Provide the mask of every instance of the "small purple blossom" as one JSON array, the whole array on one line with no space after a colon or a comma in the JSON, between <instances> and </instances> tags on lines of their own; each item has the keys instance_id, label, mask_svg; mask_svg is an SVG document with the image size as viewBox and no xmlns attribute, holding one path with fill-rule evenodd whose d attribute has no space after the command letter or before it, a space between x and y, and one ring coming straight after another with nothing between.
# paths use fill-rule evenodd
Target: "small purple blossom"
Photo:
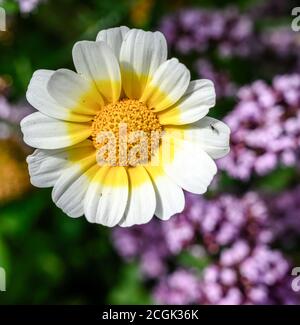
<instances>
[{"instance_id":1,"label":"small purple blossom","mask_svg":"<svg viewBox=\"0 0 300 325\"><path fill-rule=\"evenodd\" d=\"M19 4L20 8L20 11L25 14L25 13L29 13L33 11L38 5L41 2L45 0L17 0Z\"/></svg>"},{"instance_id":2,"label":"small purple blossom","mask_svg":"<svg viewBox=\"0 0 300 325\"><path fill-rule=\"evenodd\" d=\"M183 269L179 269L174 272L161 280L154 290L153 296L156 302L160 304L172 304L179 305L192 304L196 302L200 299L200 279L191 271Z\"/></svg>"}]
</instances>

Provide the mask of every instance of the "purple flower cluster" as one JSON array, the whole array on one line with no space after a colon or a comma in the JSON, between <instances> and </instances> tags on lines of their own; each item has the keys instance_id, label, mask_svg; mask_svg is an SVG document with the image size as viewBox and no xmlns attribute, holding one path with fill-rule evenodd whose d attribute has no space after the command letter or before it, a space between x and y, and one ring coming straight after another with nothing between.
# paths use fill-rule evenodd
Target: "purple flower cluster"
<instances>
[{"instance_id":1,"label":"purple flower cluster","mask_svg":"<svg viewBox=\"0 0 300 325\"><path fill-rule=\"evenodd\" d=\"M268 212L265 204L255 192L250 192L240 198L230 195L221 195L218 199L208 201L206 210L204 214L200 215L199 221L200 225L200 231L205 245L208 251L212 253L218 251L220 247L230 245L240 238L246 239L250 243L267 243L271 241L272 237L268 224Z\"/></svg>"},{"instance_id":2,"label":"purple flower cluster","mask_svg":"<svg viewBox=\"0 0 300 325\"><path fill-rule=\"evenodd\" d=\"M113 234L114 243L121 256L127 260L138 258L141 262L141 268L144 274L149 277L157 277L165 273L166 269L166 264L169 258L180 253L186 248L196 243L201 239L204 246L208 252L214 254L218 253L221 247L230 245L238 238L246 238L250 242L269 243L273 237L268 228L268 216L265 204L256 193L251 192L240 198L232 195L224 195L212 200L206 200L198 196L190 194L186 195L187 204L184 212L173 217L167 222L161 222L154 220L146 225L129 228L116 228Z\"/></svg>"},{"instance_id":3,"label":"purple flower cluster","mask_svg":"<svg viewBox=\"0 0 300 325\"><path fill-rule=\"evenodd\" d=\"M241 197L226 194L210 200L206 200L194 195L187 195L187 207L184 212L166 222L161 225L168 248L173 253L178 253L188 245L194 242L199 237L207 251L212 254L218 253L221 247L230 245L239 238L244 238L250 243L269 243L272 239L272 233L270 233L267 207L255 192L250 192Z\"/></svg>"},{"instance_id":4,"label":"purple flower cluster","mask_svg":"<svg viewBox=\"0 0 300 325\"><path fill-rule=\"evenodd\" d=\"M289 263L279 251L270 249L267 245L259 245L251 248L246 241L241 240L234 243L230 248L224 249L221 253L218 261L205 268L201 276L193 269L179 269L161 278L158 282L153 291L153 296L156 302L163 304L203 304L226 305L257 304L297 304L299 301L299 297L296 293L292 291L290 285L291 279L289 275L291 268Z\"/></svg>"},{"instance_id":5,"label":"purple flower cluster","mask_svg":"<svg viewBox=\"0 0 300 325\"><path fill-rule=\"evenodd\" d=\"M239 101L236 107L229 113L225 119L231 130L231 152L224 158L219 161L219 167L227 172L231 176L245 181L249 179L253 173L260 175L265 175L273 170L279 165L290 166L296 166L300 155L300 75L298 74L276 76L273 80L272 85L268 85L265 81L256 81L251 85L242 87L238 93Z\"/></svg>"},{"instance_id":6,"label":"purple flower cluster","mask_svg":"<svg viewBox=\"0 0 300 325\"><path fill-rule=\"evenodd\" d=\"M289 275L291 268L288 262L279 251L270 249L268 246L260 245L251 249L246 241L237 241L232 247L222 251L218 263L208 266L204 271L201 286L202 295L200 303L205 304L237 305L244 304L295 304L300 301L298 296L291 290Z\"/></svg>"},{"instance_id":7,"label":"purple flower cluster","mask_svg":"<svg viewBox=\"0 0 300 325\"><path fill-rule=\"evenodd\" d=\"M200 53L216 49L222 57L240 56L243 57L253 53L256 45L253 28L253 24L250 18L245 15L240 14L236 8L229 8L224 10L185 9L165 17L161 22L160 29L166 37L169 45L180 54L188 54L193 52Z\"/></svg>"},{"instance_id":8,"label":"purple flower cluster","mask_svg":"<svg viewBox=\"0 0 300 325\"><path fill-rule=\"evenodd\" d=\"M297 201L299 191L295 189L294 201L284 198L276 197L265 201L265 196L260 197L256 192L249 192L242 196L238 196L226 194L209 200L196 195L186 194L186 209L166 222L155 220L145 225L128 228L116 228L113 235L115 245L120 254L127 260L138 259L143 273L146 277L156 279L157 282L153 290L153 296L156 302L164 304L295 304L300 301L291 288L289 275L291 270L291 265L280 252L272 249L270 245L280 234L275 235L273 231L273 219L270 215L271 210L267 202L277 210L281 221L285 218L285 205L289 204L292 217L299 211ZM193 268L186 268L180 267L171 272L170 265L174 265L174 261L182 252L187 252L197 258L213 258L212 263L205 267L202 275Z\"/></svg>"}]
</instances>

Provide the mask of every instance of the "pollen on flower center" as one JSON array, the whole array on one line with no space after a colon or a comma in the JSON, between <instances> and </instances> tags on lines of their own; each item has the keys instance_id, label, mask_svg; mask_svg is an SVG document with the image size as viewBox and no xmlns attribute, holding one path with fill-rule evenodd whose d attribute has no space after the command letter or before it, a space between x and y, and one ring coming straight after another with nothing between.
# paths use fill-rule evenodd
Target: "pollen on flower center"
<instances>
[{"instance_id":1,"label":"pollen on flower center","mask_svg":"<svg viewBox=\"0 0 300 325\"><path fill-rule=\"evenodd\" d=\"M143 103L137 100L129 99L123 99L115 103L110 103L102 107L98 113L94 118L92 125L92 132L91 136L95 147L99 153L101 153L106 164L114 166L133 166L145 163L149 161L159 145L159 139L162 131L162 127L155 112L148 107Z\"/></svg>"}]
</instances>

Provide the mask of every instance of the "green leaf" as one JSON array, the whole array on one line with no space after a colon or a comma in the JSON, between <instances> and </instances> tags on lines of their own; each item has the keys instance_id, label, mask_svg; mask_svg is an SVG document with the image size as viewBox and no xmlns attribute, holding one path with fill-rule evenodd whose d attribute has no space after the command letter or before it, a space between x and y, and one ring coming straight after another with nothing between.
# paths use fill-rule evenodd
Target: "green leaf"
<instances>
[{"instance_id":1,"label":"green leaf","mask_svg":"<svg viewBox=\"0 0 300 325\"><path fill-rule=\"evenodd\" d=\"M295 179L295 172L294 168L292 168L280 167L273 172L263 177L258 179L256 182L257 187L258 187L263 190L275 192L280 191L284 189L290 185Z\"/></svg>"},{"instance_id":2,"label":"green leaf","mask_svg":"<svg viewBox=\"0 0 300 325\"><path fill-rule=\"evenodd\" d=\"M14 237L26 233L30 228L33 223L39 215L42 210L45 206L47 202L45 195L49 191L37 190L30 194L19 200L6 205L0 209L0 234Z\"/></svg>"},{"instance_id":3,"label":"green leaf","mask_svg":"<svg viewBox=\"0 0 300 325\"><path fill-rule=\"evenodd\" d=\"M209 256L203 255L205 256L198 256L194 255L189 251L184 251L179 255L177 260L179 264L185 267L198 269L197 270L197 271L202 272L202 270L208 266L211 262L211 258L210 260Z\"/></svg>"},{"instance_id":4,"label":"green leaf","mask_svg":"<svg viewBox=\"0 0 300 325\"><path fill-rule=\"evenodd\" d=\"M138 265L134 263L124 265L120 272L120 278L117 284L112 290L108 298L108 303L113 304L131 304L135 305L144 304L151 304L151 299L144 286L139 269Z\"/></svg>"}]
</instances>

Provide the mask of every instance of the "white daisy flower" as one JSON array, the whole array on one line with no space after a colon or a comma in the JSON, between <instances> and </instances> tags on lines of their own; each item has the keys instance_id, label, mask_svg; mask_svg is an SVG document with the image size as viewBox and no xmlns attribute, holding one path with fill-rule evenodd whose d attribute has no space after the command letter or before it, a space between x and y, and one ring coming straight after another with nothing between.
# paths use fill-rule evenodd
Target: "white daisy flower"
<instances>
[{"instance_id":1,"label":"white daisy flower","mask_svg":"<svg viewBox=\"0 0 300 325\"><path fill-rule=\"evenodd\" d=\"M184 197L183 190L200 194L205 192L217 170L214 160L228 154L230 129L224 123L206 116L215 103L215 94L213 82L203 79L191 81L188 69L175 58L167 60L167 45L164 36L159 32L147 32L122 26L101 31L98 35L96 41L82 41L75 44L72 52L76 72L64 68L56 71L39 70L34 73L27 91L27 99L38 111L24 118L21 123L24 140L28 145L37 148L27 159L32 184L38 187L53 187L52 198L56 205L71 217L85 216L89 222L102 224L108 226L129 226L146 223L155 215L161 219L166 220L184 209ZM142 132L146 140L142 157L151 159L141 160L141 152L134 151L136 137L133 142L127 141L124 151L122 134L120 130L121 124L127 126L127 132ZM109 140L102 141L102 134L110 135L115 139L114 156L108 153L111 144ZM161 158L164 150L163 143L168 143L170 150L168 159L159 159L153 164L152 157ZM152 134L160 135L158 141L152 146ZM107 159L105 165L100 157Z\"/></svg>"}]
</instances>

